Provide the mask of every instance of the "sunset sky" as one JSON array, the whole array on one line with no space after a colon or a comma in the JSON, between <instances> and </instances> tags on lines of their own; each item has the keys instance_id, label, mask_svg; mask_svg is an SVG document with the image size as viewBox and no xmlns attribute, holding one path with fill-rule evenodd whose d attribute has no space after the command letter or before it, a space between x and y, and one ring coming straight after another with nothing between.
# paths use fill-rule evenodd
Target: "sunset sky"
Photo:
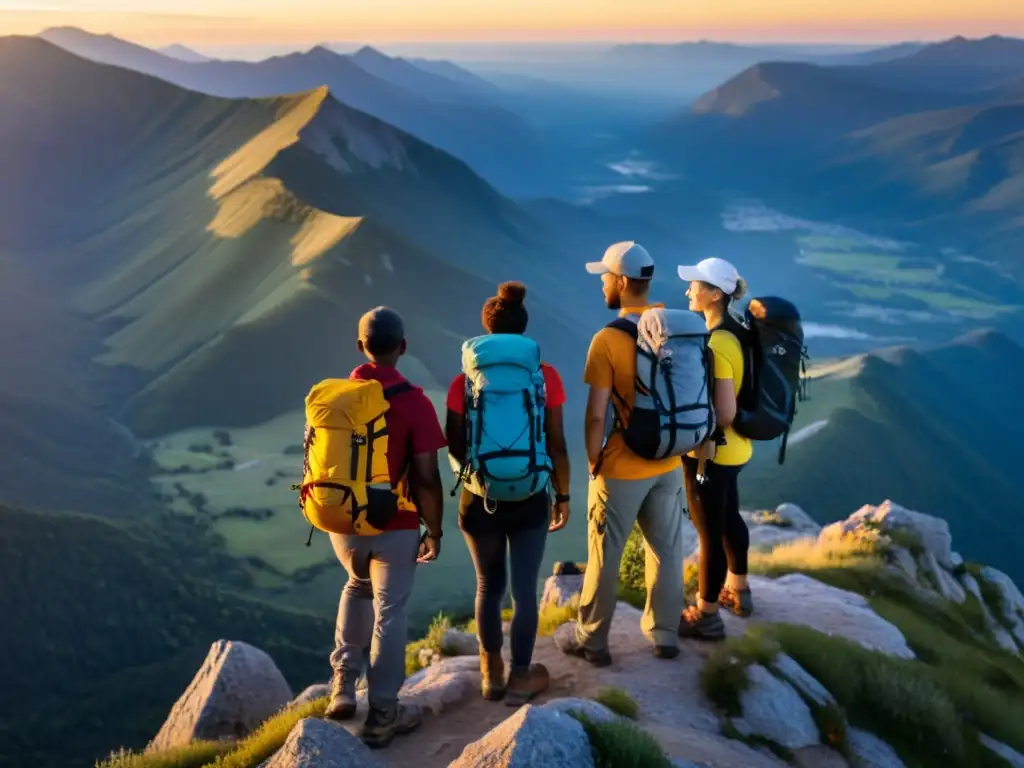
<instances>
[{"instance_id":1,"label":"sunset sky","mask_svg":"<svg viewBox=\"0 0 1024 768\"><path fill-rule=\"evenodd\" d=\"M32 34L48 26L72 25L115 34L149 44L184 42L198 45L290 43L313 43L325 40L372 41L591 41L712 39L742 41L776 41L879 42L908 39L936 39L958 34L977 36L995 33L1024 36L1024 2L1018 0L797 0L0 0L0 34Z\"/></svg>"}]
</instances>

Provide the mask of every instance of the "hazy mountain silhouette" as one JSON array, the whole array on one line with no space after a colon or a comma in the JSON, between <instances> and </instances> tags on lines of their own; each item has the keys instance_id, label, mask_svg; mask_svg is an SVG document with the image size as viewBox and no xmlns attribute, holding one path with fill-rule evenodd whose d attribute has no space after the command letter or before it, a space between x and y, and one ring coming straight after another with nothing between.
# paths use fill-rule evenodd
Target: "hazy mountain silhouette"
<instances>
[{"instance_id":1,"label":"hazy mountain silhouette","mask_svg":"<svg viewBox=\"0 0 1024 768\"><path fill-rule=\"evenodd\" d=\"M210 61L211 57L206 56L186 46L179 44L174 44L162 48L156 49L158 53L178 59L185 62L200 63Z\"/></svg>"}]
</instances>

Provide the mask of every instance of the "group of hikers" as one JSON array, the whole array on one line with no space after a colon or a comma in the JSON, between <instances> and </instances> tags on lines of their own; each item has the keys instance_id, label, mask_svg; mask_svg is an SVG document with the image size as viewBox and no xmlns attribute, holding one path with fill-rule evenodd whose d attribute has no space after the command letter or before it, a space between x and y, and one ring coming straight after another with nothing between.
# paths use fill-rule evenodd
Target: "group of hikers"
<instances>
[{"instance_id":1,"label":"group of hikers","mask_svg":"<svg viewBox=\"0 0 1024 768\"><path fill-rule=\"evenodd\" d=\"M549 688L549 671L532 660L538 627L538 578L548 534L564 528L569 520L571 467L563 423L566 392L559 371L540 359L540 348L529 336L525 285L504 282L482 308L483 334L462 344L462 371L448 389L444 429L429 398L397 370L408 345L401 315L388 307L375 308L359 320L358 349L368 359L345 379L326 379L307 396L304 479L298 487L301 507L311 526L327 532L347 576L338 608L328 718L347 721L356 715L356 682L366 671L369 710L361 735L367 746L382 747L420 725L421 711L398 701L405 674L408 606L417 565L437 560L443 547L443 491L437 453L445 447L461 488L458 522L475 566L477 585L475 607L483 698L519 706ZM624 242L609 246L601 261L585 265L588 272L601 277L605 304L619 316L593 336L583 377L588 389L585 435L589 474L587 559L577 619L560 627L554 637L559 649L599 667L612 664L608 633L616 606L619 567L628 535L637 523L644 539L647 598L640 626L658 659L678 657L680 637L717 641L726 637L721 608L746 618L754 610L747 575L748 530L739 512L738 475L753 454L752 440L780 434L743 408L754 362L746 335L750 329L729 308L746 293L746 283L728 261L712 258L677 270L687 284L688 309L669 310L649 298L655 262L640 244ZM688 513L699 536L699 585L696 603L685 606L683 517ZM508 674L504 671L502 605L509 588L513 603ZM766 314L763 304L747 309L747 320ZM751 424L745 435L737 431L741 414Z\"/></svg>"}]
</instances>

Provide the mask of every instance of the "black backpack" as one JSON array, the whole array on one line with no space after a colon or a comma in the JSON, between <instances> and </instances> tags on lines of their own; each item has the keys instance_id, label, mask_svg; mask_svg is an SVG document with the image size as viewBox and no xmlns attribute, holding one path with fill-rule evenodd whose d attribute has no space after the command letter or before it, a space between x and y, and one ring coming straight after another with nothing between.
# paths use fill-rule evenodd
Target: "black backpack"
<instances>
[{"instance_id":1,"label":"black backpack","mask_svg":"<svg viewBox=\"0 0 1024 768\"><path fill-rule=\"evenodd\" d=\"M745 357L744 378L737 400L737 412L733 427L738 434L757 441L769 441L781 437L778 461L783 464L789 434L796 412L796 402L808 400L806 365L808 358L800 315L793 303L778 297L761 297L750 300L742 323L730 313L719 327L733 333L740 342Z\"/></svg>"}]
</instances>

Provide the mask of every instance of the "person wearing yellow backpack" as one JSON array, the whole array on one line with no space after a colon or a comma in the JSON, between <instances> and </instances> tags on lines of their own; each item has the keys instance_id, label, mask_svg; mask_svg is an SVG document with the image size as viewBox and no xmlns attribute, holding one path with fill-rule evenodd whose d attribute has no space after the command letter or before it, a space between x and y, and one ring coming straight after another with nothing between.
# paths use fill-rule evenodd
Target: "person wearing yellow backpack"
<instances>
[{"instance_id":1,"label":"person wearing yellow backpack","mask_svg":"<svg viewBox=\"0 0 1024 768\"><path fill-rule=\"evenodd\" d=\"M369 648L368 689L369 712L360 736L369 747L386 747L396 734L407 733L419 725L423 716L417 706L398 703L398 692L405 679L405 648L407 637L407 607L412 591L417 564L436 560L441 546L443 502L437 452L447 444L433 406L420 387L412 386L396 367L407 348L402 317L392 309L378 306L360 319L358 346L369 362L356 368L346 380L327 380L314 387L305 403L313 441L307 440L303 511L314 526L329 531L334 551L349 576L340 599L331 664L334 671L326 717L336 720L350 720L356 713L355 686L363 670L365 649ZM426 532L420 536L421 518Z\"/></svg>"}]
</instances>

